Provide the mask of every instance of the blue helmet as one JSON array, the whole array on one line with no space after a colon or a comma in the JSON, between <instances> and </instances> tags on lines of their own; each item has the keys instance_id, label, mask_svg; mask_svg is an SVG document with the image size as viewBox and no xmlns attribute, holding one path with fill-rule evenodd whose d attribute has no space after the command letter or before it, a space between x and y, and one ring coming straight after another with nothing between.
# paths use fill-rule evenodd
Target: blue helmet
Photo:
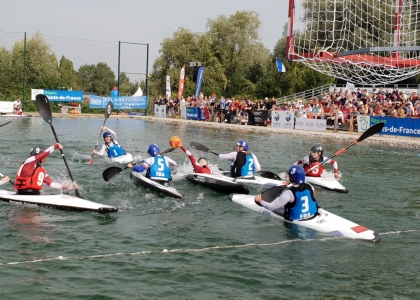
<instances>
[{"instance_id":1,"label":"blue helmet","mask_svg":"<svg viewBox=\"0 0 420 300\"><path fill-rule=\"evenodd\" d=\"M153 157L155 157L158 153L159 155L160 151L159 147L155 144L152 144L148 146L148 148L147 152Z\"/></svg>"},{"instance_id":2,"label":"blue helmet","mask_svg":"<svg viewBox=\"0 0 420 300\"><path fill-rule=\"evenodd\" d=\"M305 172L303 168L301 166L297 165L294 165L289 168L288 173L290 182L298 184L306 182L305 181Z\"/></svg>"},{"instance_id":3,"label":"blue helmet","mask_svg":"<svg viewBox=\"0 0 420 300\"><path fill-rule=\"evenodd\" d=\"M105 131L103 134L103 138L105 138L109 136L113 136L112 135L109 131Z\"/></svg>"},{"instance_id":4,"label":"blue helmet","mask_svg":"<svg viewBox=\"0 0 420 300\"><path fill-rule=\"evenodd\" d=\"M237 142L237 146L243 147L245 151L248 151L249 149L248 143L245 141L241 140Z\"/></svg>"}]
</instances>

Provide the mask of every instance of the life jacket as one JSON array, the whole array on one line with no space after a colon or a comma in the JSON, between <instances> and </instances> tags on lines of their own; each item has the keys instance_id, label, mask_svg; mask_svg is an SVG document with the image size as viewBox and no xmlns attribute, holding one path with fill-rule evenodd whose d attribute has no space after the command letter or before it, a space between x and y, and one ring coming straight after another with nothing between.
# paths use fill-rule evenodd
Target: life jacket
<instances>
[{"instance_id":1,"label":"life jacket","mask_svg":"<svg viewBox=\"0 0 420 300\"><path fill-rule=\"evenodd\" d=\"M167 164L164 156L158 155L154 157L155 159L154 164L147 170L146 177L156 180L167 181L171 180L171 171Z\"/></svg>"},{"instance_id":2,"label":"life jacket","mask_svg":"<svg viewBox=\"0 0 420 300\"><path fill-rule=\"evenodd\" d=\"M316 177L320 177L324 170L323 166L319 164L324 160L324 157L321 155L318 160L313 159L310 155L309 158L309 164L305 164L304 167L303 165L305 173L313 167L317 166L319 167L315 168L306 174L307 176Z\"/></svg>"},{"instance_id":3,"label":"life jacket","mask_svg":"<svg viewBox=\"0 0 420 300\"><path fill-rule=\"evenodd\" d=\"M313 191L311 186L307 183L303 183L296 187L290 187L290 190L293 194L295 198L294 202L290 203L290 202L285 205L285 219L290 220L288 221L302 220L310 218L316 215L318 211L318 205L314 197Z\"/></svg>"},{"instance_id":4,"label":"life jacket","mask_svg":"<svg viewBox=\"0 0 420 300\"><path fill-rule=\"evenodd\" d=\"M246 152L246 161L244 165L241 168L240 172L236 171L234 167L234 162L231 164L230 168L231 176L234 177L241 176L239 177L248 178L252 178L254 175L255 168L254 164L254 160L252 154L248 152Z\"/></svg>"},{"instance_id":5,"label":"life jacket","mask_svg":"<svg viewBox=\"0 0 420 300\"><path fill-rule=\"evenodd\" d=\"M16 174L16 180L14 185L14 189L18 191L23 190L29 190L27 189L40 191L42 188L46 175L46 171L41 165L37 164L32 175L27 177L21 176L18 175L19 170Z\"/></svg>"},{"instance_id":6,"label":"life jacket","mask_svg":"<svg viewBox=\"0 0 420 300\"><path fill-rule=\"evenodd\" d=\"M113 158L121 156L126 154L125 150L121 147L120 146L119 144L115 142L111 139L111 141L115 144L112 146L107 145L109 144L105 144L107 148L108 157Z\"/></svg>"}]
</instances>

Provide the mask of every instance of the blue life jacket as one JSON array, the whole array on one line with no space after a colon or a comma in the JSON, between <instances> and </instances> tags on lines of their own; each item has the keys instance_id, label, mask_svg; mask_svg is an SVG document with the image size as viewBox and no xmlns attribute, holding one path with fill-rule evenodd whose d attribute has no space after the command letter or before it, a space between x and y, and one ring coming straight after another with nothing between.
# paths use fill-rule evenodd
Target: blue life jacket
<instances>
[{"instance_id":1,"label":"blue life jacket","mask_svg":"<svg viewBox=\"0 0 420 300\"><path fill-rule=\"evenodd\" d=\"M167 164L165 159L164 156L159 156L159 155L154 157L155 159L154 164L149 168L147 174L145 175L151 179L159 180L166 181L172 180L171 179L171 171Z\"/></svg>"},{"instance_id":2,"label":"blue life jacket","mask_svg":"<svg viewBox=\"0 0 420 300\"><path fill-rule=\"evenodd\" d=\"M314 197L312 188L308 183L303 183L296 187L290 187L290 189L294 195L295 199L294 203L289 203L285 205L285 218L291 221L307 219L312 217L316 215L318 211L318 206L316 201Z\"/></svg>"},{"instance_id":3,"label":"blue life jacket","mask_svg":"<svg viewBox=\"0 0 420 300\"><path fill-rule=\"evenodd\" d=\"M242 166L241 171L241 176L246 178L249 177L253 177L255 169L254 162L254 160L252 154L247 154L246 157L246 162L244 166Z\"/></svg>"},{"instance_id":4,"label":"blue life jacket","mask_svg":"<svg viewBox=\"0 0 420 300\"><path fill-rule=\"evenodd\" d=\"M114 143L114 145L110 147L108 145L108 157L113 158L121 156L126 154L125 150L119 146L120 145Z\"/></svg>"}]
</instances>

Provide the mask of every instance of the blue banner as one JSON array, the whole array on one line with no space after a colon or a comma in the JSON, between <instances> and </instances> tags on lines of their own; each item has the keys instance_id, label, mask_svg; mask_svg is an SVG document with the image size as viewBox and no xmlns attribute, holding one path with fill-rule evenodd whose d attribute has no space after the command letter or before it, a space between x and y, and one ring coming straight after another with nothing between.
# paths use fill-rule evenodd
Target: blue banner
<instances>
[{"instance_id":1,"label":"blue banner","mask_svg":"<svg viewBox=\"0 0 420 300\"><path fill-rule=\"evenodd\" d=\"M199 119L199 115L197 107L186 107L186 118L188 119L197 120Z\"/></svg>"},{"instance_id":2,"label":"blue banner","mask_svg":"<svg viewBox=\"0 0 420 300\"><path fill-rule=\"evenodd\" d=\"M111 101L114 105L114 109L147 109L148 96L132 97L128 96L122 97L106 97L91 95L89 95L89 108L105 108L108 102Z\"/></svg>"},{"instance_id":3,"label":"blue banner","mask_svg":"<svg viewBox=\"0 0 420 300\"><path fill-rule=\"evenodd\" d=\"M370 126L371 126L377 123L384 122L385 124L384 128L378 133L380 134L388 135L405 136L416 137L420 137L420 119L410 118L403 118L381 117L374 117L370 116Z\"/></svg>"},{"instance_id":4,"label":"blue banner","mask_svg":"<svg viewBox=\"0 0 420 300\"><path fill-rule=\"evenodd\" d=\"M83 92L81 91L77 91L57 90L44 90L44 93L48 98L50 102L82 102L83 100Z\"/></svg>"},{"instance_id":5,"label":"blue banner","mask_svg":"<svg viewBox=\"0 0 420 300\"><path fill-rule=\"evenodd\" d=\"M198 99L198 97L201 87L203 80L204 70L204 66L201 66L198 71L197 76L196 88L195 95L196 99Z\"/></svg>"}]
</instances>

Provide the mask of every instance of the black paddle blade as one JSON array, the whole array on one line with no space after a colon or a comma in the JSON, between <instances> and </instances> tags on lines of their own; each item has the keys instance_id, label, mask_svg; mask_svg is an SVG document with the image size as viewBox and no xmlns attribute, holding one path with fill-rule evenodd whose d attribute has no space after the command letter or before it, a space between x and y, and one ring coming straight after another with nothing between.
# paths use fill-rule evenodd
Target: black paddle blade
<instances>
[{"instance_id":1,"label":"black paddle blade","mask_svg":"<svg viewBox=\"0 0 420 300\"><path fill-rule=\"evenodd\" d=\"M171 152L177 148L169 148L160 153L160 155L161 155Z\"/></svg>"},{"instance_id":2,"label":"black paddle blade","mask_svg":"<svg viewBox=\"0 0 420 300\"><path fill-rule=\"evenodd\" d=\"M277 180L281 181L282 179L281 180L280 176L273 172L269 171L258 171L258 172L261 176L265 178Z\"/></svg>"},{"instance_id":3,"label":"black paddle blade","mask_svg":"<svg viewBox=\"0 0 420 300\"><path fill-rule=\"evenodd\" d=\"M190 142L190 147L197 150L204 152L210 152L209 148L208 148L205 146L199 143L194 142Z\"/></svg>"},{"instance_id":4,"label":"black paddle blade","mask_svg":"<svg viewBox=\"0 0 420 300\"><path fill-rule=\"evenodd\" d=\"M262 193L261 192L261 197L263 201L270 202L270 203L280 195L287 186L285 185L281 185L283 186L275 186L269 189L268 189Z\"/></svg>"},{"instance_id":5,"label":"black paddle blade","mask_svg":"<svg viewBox=\"0 0 420 300\"><path fill-rule=\"evenodd\" d=\"M385 124L384 122L379 122L381 123L377 123L368 128L358 139L357 142L360 142L373 135L381 131L383 128Z\"/></svg>"},{"instance_id":6,"label":"black paddle blade","mask_svg":"<svg viewBox=\"0 0 420 300\"><path fill-rule=\"evenodd\" d=\"M113 101L109 101L105 109L105 111L104 116L106 120L111 114L113 110L114 106L112 102Z\"/></svg>"},{"instance_id":7,"label":"black paddle blade","mask_svg":"<svg viewBox=\"0 0 420 300\"><path fill-rule=\"evenodd\" d=\"M37 96L36 94L36 105L39 112L42 117L46 122L51 123L52 121L52 114L48 97L42 94L38 94Z\"/></svg>"},{"instance_id":8,"label":"black paddle blade","mask_svg":"<svg viewBox=\"0 0 420 300\"><path fill-rule=\"evenodd\" d=\"M111 167L107 169L103 172L103 178L105 181L109 181L110 180L116 176L126 168L115 167Z\"/></svg>"}]
</instances>

